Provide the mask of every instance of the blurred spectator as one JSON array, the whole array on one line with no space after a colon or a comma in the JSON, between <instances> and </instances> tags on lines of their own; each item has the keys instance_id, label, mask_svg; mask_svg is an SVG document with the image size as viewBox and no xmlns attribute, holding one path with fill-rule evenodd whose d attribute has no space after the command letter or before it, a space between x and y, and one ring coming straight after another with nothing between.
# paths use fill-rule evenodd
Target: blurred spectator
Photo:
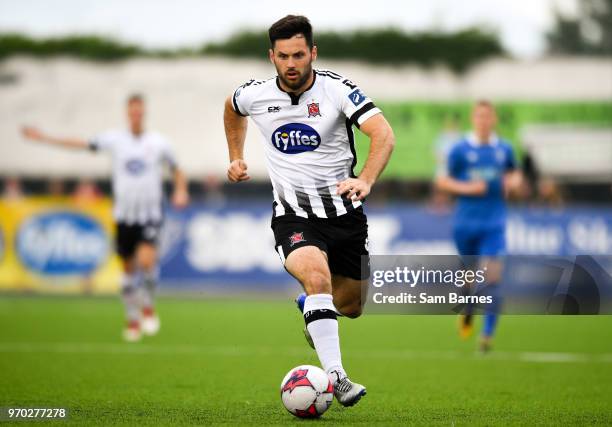
<instances>
[{"instance_id":1,"label":"blurred spectator","mask_svg":"<svg viewBox=\"0 0 612 427\"><path fill-rule=\"evenodd\" d=\"M549 207L556 208L563 206L563 200L562 193L559 186L556 181L551 178L547 177L543 177L538 181L537 188L538 203L542 204Z\"/></svg>"},{"instance_id":2,"label":"blurred spectator","mask_svg":"<svg viewBox=\"0 0 612 427\"><path fill-rule=\"evenodd\" d=\"M64 181L60 178L51 178L47 184L47 192L49 196L56 197L60 197L65 195L65 186Z\"/></svg>"},{"instance_id":3,"label":"blurred spectator","mask_svg":"<svg viewBox=\"0 0 612 427\"><path fill-rule=\"evenodd\" d=\"M76 203L87 203L91 202L96 201L101 198L101 193L97 186L93 180L88 178L82 178L78 183L75 189L73 194L73 198Z\"/></svg>"},{"instance_id":4,"label":"blurred spectator","mask_svg":"<svg viewBox=\"0 0 612 427\"><path fill-rule=\"evenodd\" d=\"M557 182L552 177L543 177L539 171L537 164L529 152L525 152L522 161L522 169L524 178L521 190L523 197L533 200L537 204L555 208L563 205L563 198L561 190Z\"/></svg>"},{"instance_id":5,"label":"blurred spectator","mask_svg":"<svg viewBox=\"0 0 612 427\"><path fill-rule=\"evenodd\" d=\"M536 196L537 192L536 190L539 174L535 161L532 156L528 151L525 151L522 157L521 166L523 177L520 190L519 189L522 200L533 200Z\"/></svg>"},{"instance_id":6,"label":"blurred spectator","mask_svg":"<svg viewBox=\"0 0 612 427\"><path fill-rule=\"evenodd\" d=\"M450 195L444 192L439 190L435 185L432 185L431 190L431 196L428 201L427 206L428 211L434 214L439 214L443 215L451 212L452 199Z\"/></svg>"},{"instance_id":7,"label":"blurred spectator","mask_svg":"<svg viewBox=\"0 0 612 427\"><path fill-rule=\"evenodd\" d=\"M223 191L223 187L221 182L217 176L212 174L208 174L210 175L205 176L202 182L202 186L204 191L204 202L209 205L216 206L223 206L226 201L226 197Z\"/></svg>"},{"instance_id":8,"label":"blurred spectator","mask_svg":"<svg viewBox=\"0 0 612 427\"><path fill-rule=\"evenodd\" d=\"M4 185L2 197L5 200L13 201L22 199L24 195L21 184L19 178L15 177L7 177L4 181Z\"/></svg>"}]
</instances>

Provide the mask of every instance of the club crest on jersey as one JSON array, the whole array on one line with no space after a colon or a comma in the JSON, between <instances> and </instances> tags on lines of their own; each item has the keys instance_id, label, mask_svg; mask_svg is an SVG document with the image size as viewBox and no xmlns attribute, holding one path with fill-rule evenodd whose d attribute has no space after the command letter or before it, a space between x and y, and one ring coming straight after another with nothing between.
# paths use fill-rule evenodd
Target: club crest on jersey
<instances>
[{"instance_id":1,"label":"club crest on jersey","mask_svg":"<svg viewBox=\"0 0 612 427\"><path fill-rule=\"evenodd\" d=\"M468 162L473 163L477 162L478 158L478 154L474 151L468 151L466 155Z\"/></svg>"},{"instance_id":2,"label":"club crest on jersey","mask_svg":"<svg viewBox=\"0 0 612 427\"><path fill-rule=\"evenodd\" d=\"M319 103L318 103L312 102L314 103L307 104L308 112L308 118L313 117L321 116L320 110L319 107Z\"/></svg>"},{"instance_id":3,"label":"club crest on jersey","mask_svg":"<svg viewBox=\"0 0 612 427\"><path fill-rule=\"evenodd\" d=\"M294 245L305 241L303 234L303 232L294 232L289 238L291 248L292 247L295 246Z\"/></svg>"},{"instance_id":4,"label":"club crest on jersey","mask_svg":"<svg viewBox=\"0 0 612 427\"><path fill-rule=\"evenodd\" d=\"M313 151L317 149L321 143L321 137L315 129L305 124L299 123L290 123L281 126L272 133L271 140L273 146L282 153L289 154L296 154L309 151Z\"/></svg>"}]
</instances>

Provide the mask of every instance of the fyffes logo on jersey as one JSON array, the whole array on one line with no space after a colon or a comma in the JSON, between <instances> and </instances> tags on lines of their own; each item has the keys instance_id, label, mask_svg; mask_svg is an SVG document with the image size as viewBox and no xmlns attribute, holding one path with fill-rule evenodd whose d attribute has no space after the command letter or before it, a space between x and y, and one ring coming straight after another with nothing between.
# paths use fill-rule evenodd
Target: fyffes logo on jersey
<instances>
[{"instance_id":1,"label":"fyffes logo on jersey","mask_svg":"<svg viewBox=\"0 0 612 427\"><path fill-rule=\"evenodd\" d=\"M140 174L145 170L146 166L144 162L142 160L138 159L129 159L125 164L126 168L128 172L134 175L138 175Z\"/></svg>"},{"instance_id":2,"label":"fyffes logo on jersey","mask_svg":"<svg viewBox=\"0 0 612 427\"><path fill-rule=\"evenodd\" d=\"M282 126L275 130L272 134L271 142L275 148L284 153L289 154L295 154L314 150L319 147L321 140L320 136L315 129L305 124L299 123L290 123Z\"/></svg>"},{"instance_id":3,"label":"fyffes logo on jersey","mask_svg":"<svg viewBox=\"0 0 612 427\"><path fill-rule=\"evenodd\" d=\"M500 172L498 168L494 167L475 167L469 169L468 173L470 180L480 180L491 181L500 178Z\"/></svg>"},{"instance_id":4,"label":"fyffes logo on jersey","mask_svg":"<svg viewBox=\"0 0 612 427\"><path fill-rule=\"evenodd\" d=\"M105 232L99 223L90 217L78 213L68 212L48 212L34 216L21 225L18 231L16 240L17 252L20 261L28 268L39 274L58 275L90 274L106 259L108 252L108 240Z\"/></svg>"}]
</instances>

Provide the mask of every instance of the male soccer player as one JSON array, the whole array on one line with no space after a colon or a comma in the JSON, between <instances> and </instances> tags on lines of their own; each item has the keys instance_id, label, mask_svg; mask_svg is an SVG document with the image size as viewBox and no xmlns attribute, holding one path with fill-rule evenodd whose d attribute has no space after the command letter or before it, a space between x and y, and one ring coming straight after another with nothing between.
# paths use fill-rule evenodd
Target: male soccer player
<instances>
[{"instance_id":1,"label":"male soccer player","mask_svg":"<svg viewBox=\"0 0 612 427\"><path fill-rule=\"evenodd\" d=\"M480 349L484 352L489 350L496 325L501 302L497 284L500 280L502 265L498 257L505 252L506 197L520 187L520 173L516 167L512 146L498 137L495 133L497 118L495 107L488 101L482 100L474 105L471 116L473 132L455 144L448 154L447 173L439 175L436 182L438 188L458 196L454 222L454 239L459 254L466 256L479 256L481 267L486 265L486 294L493 296L493 303L486 308L483 331L480 340ZM466 312L460 319L460 335L466 339L472 332L472 307L468 306Z\"/></svg>"},{"instance_id":2,"label":"male soccer player","mask_svg":"<svg viewBox=\"0 0 612 427\"><path fill-rule=\"evenodd\" d=\"M301 283L307 295L302 310L306 325L321 363L333 382L336 399L344 406L353 406L367 392L364 386L350 381L342 365L338 330L337 313L354 319L362 312L362 288L370 273L361 267L361 256L367 256L367 220L361 204L387 163L394 145L393 132L381 112L355 84L334 72L313 70L312 63L317 58L317 48L313 42L312 26L306 17L289 15L274 23L269 29L270 48L269 58L276 68L277 77L261 81L252 80L239 87L226 101L224 119L230 159L228 177L231 182L241 182L249 179L243 153L247 124L246 116L250 116L260 130L274 195L272 227L276 242L276 249L287 271ZM356 162L352 125L356 126L371 139L369 155L359 177L352 172Z\"/></svg>"},{"instance_id":3,"label":"male soccer player","mask_svg":"<svg viewBox=\"0 0 612 427\"><path fill-rule=\"evenodd\" d=\"M156 246L162 219L162 167L165 162L173 172L174 190L172 202L178 209L188 203L187 179L178 167L170 145L159 133L144 130L145 101L141 95L131 95L127 102L127 113L129 129L107 131L89 140L52 137L33 127L24 127L22 132L25 137L35 141L65 147L110 152L113 162L113 173L114 217L117 224L116 249L122 261L124 275L121 284L121 293L126 312L127 324L123 334L125 340L131 342L140 340L142 334L153 335L159 331L160 321L154 309L154 292L158 275Z\"/></svg>"}]
</instances>

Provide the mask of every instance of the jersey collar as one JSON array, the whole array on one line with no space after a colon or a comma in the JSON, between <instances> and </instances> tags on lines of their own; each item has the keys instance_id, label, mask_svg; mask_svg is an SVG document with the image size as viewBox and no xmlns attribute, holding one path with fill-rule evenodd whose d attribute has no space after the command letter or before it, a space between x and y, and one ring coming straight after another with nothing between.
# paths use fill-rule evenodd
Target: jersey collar
<instances>
[{"instance_id":1,"label":"jersey collar","mask_svg":"<svg viewBox=\"0 0 612 427\"><path fill-rule=\"evenodd\" d=\"M479 141L474 132L470 132L466 137L467 142L472 146L477 147L483 146L484 144L483 143ZM499 139L496 133L492 133L489 138L488 145L493 146L497 146L499 142Z\"/></svg>"},{"instance_id":2,"label":"jersey collar","mask_svg":"<svg viewBox=\"0 0 612 427\"><path fill-rule=\"evenodd\" d=\"M290 97L291 101L291 105L299 105L299 100L301 96L302 95L308 91L314 86L316 79L316 74L313 69L313 80L310 86L305 89L304 91L297 95L293 93L283 90L280 84L279 78L277 75L276 80L276 84L279 90L286 94Z\"/></svg>"}]
</instances>

